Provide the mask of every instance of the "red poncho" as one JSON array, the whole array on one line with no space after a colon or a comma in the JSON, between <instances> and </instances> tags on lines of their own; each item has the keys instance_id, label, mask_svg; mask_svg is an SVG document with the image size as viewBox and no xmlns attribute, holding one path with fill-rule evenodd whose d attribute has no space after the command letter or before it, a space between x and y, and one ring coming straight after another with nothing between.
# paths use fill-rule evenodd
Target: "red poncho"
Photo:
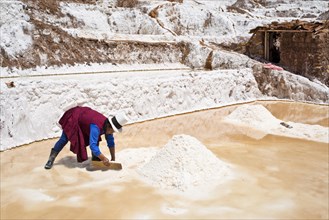
<instances>
[{"instance_id":1,"label":"red poncho","mask_svg":"<svg viewBox=\"0 0 329 220\"><path fill-rule=\"evenodd\" d=\"M100 135L104 133L103 128L104 123L107 118L100 113L88 107L81 107L77 106L77 107L72 108L65 112L63 116L60 118L59 123L61 125L64 132L67 136L71 144L70 149L73 153L77 154L77 161L82 162L88 159L87 151L85 147L89 145L90 124L96 124L100 130ZM99 142L101 139L99 135Z\"/></svg>"}]
</instances>

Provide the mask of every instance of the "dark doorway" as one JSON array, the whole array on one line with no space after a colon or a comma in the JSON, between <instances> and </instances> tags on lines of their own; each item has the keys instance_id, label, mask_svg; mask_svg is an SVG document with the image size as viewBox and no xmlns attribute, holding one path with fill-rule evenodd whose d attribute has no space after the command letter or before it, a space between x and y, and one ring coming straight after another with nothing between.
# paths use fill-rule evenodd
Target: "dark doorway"
<instances>
[{"instance_id":1,"label":"dark doorway","mask_svg":"<svg viewBox=\"0 0 329 220\"><path fill-rule=\"evenodd\" d=\"M280 33L276 32L270 32L269 35L269 61L273 63L279 63L280 61Z\"/></svg>"}]
</instances>

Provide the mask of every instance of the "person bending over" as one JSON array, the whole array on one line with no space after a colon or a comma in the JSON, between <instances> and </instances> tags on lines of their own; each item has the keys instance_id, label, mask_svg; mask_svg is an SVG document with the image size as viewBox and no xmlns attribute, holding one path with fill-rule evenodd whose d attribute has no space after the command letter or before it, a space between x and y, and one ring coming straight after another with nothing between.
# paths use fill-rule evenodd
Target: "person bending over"
<instances>
[{"instance_id":1,"label":"person bending over","mask_svg":"<svg viewBox=\"0 0 329 220\"><path fill-rule=\"evenodd\" d=\"M99 150L99 143L101 140L101 135L103 135L104 133L111 156L111 161L115 161L115 144L113 134L115 132L122 132L122 126L128 122L126 115L123 113L118 114L115 116L111 116L108 118L102 114L88 107L77 106L66 111L60 119L59 122L63 130L60 138L51 150L49 158L45 166L45 169L51 169L56 158L59 153L70 140L70 150L77 155L77 161L82 162L88 159L87 150L86 148L89 144L92 154L92 161L102 161L104 165L109 166L109 159Z\"/></svg>"}]
</instances>

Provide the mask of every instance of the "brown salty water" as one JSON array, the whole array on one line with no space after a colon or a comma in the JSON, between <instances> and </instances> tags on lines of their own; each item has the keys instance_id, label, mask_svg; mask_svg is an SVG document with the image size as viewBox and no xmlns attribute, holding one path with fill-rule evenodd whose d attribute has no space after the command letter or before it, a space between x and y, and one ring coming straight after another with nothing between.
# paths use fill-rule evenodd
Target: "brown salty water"
<instances>
[{"instance_id":1,"label":"brown salty water","mask_svg":"<svg viewBox=\"0 0 329 220\"><path fill-rule=\"evenodd\" d=\"M166 192L134 178L126 178L119 175L121 171L88 171L89 161L82 164L76 163L74 155L68 150L68 146L60 153L53 168L49 171L43 168L51 148L57 139L48 140L34 143L10 150L1 153L1 219L180 219L312 219L328 219L328 191L329 168L328 143L271 135L267 135L258 140L241 133L241 128L226 123L221 120L239 106L238 105L179 115L125 126L124 133L116 135L117 153L125 149L163 147L174 134L188 134L198 139L221 160L232 165L237 178L220 185L210 193L201 198ZM268 101L252 103L264 105L274 116L281 120L329 127L329 106L289 102ZM102 150L106 152L105 143L102 143ZM142 158L147 156L142 153L136 156ZM107 181L116 178L114 182Z\"/></svg>"}]
</instances>

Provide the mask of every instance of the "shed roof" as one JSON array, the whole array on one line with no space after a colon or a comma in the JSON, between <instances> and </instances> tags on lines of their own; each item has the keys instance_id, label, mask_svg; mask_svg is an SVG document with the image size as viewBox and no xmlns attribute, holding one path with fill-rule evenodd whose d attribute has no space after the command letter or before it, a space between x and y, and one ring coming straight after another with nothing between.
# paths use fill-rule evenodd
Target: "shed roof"
<instances>
[{"instance_id":1,"label":"shed roof","mask_svg":"<svg viewBox=\"0 0 329 220\"><path fill-rule=\"evenodd\" d=\"M295 20L294 21L286 22L278 23L280 22L272 22L271 24L263 26L259 26L251 30L250 33L255 33L259 31L280 32L303 32L324 33L328 33L329 31L329 23L328 21L322 22L321 21L311 22Z\"/></svg>"}]
</instances>

